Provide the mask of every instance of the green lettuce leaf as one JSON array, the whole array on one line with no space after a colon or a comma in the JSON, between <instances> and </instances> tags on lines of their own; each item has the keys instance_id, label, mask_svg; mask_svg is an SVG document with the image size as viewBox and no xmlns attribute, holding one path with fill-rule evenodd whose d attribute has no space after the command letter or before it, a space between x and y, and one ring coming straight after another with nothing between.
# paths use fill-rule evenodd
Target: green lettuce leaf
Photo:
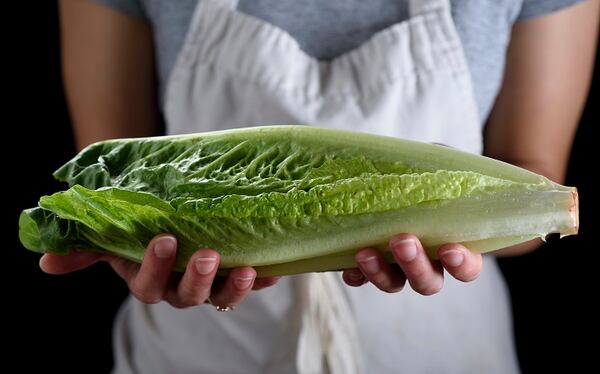
<instances>
[{"instance_id":1,"label":"green lettuce leaf","mask_svg":"<svg viewBox=\"0 0 600 374\"><path fill-rule=\"evenodd\" d=\"M261 275L283 274L340 269L354 265L353 256L357 249L371 245L386 251L389 237L401 232L410 232L419 236L433 258L438 245L449 242L463 242L472 250L485 252L555 232L570 234L577 231L576 190L558 185L541 176L498 161L440 146L372 135L302 126L273 126L180 136L111 140L91 145L55 173L56 178L69 183L69 190L40 198L39 207L24 211L20 219L20 238L25 247L33 251L65 253L70 249L89 249L108 252L140 262L148 242L158 233L170 232L178 238L178 255L174 269L183 270L190 256L199 248L208 247L221 252L221 269L245 265L256 266Z\"/></svg>"}]
</instances>

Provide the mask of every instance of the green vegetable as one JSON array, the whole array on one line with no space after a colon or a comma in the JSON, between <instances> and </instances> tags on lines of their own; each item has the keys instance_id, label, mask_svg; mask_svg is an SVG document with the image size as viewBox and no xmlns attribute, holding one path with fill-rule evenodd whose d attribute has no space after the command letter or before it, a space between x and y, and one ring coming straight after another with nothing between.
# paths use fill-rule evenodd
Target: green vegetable
<instances>
[{"instance_id":1,"label":"green vegetable","mask_svg":"<svg viewBox=\"0 0 600 374\"><path fill-rule=\"evenodd\" d=\"M339 269L354 266L353 256L357 249L370 246L386 250L389 237L402 232L412 232L420 238L433 258L438 245L450 242L462 242L474 251L486 252L552 233L575 234L578 228L577 190L559 185L541 176L499 161L441 146L359 133L302 126L271 126L180 136L111 140L91 145L55 173L56 178L69 184L69 190L40 198L39 207L23 211L20 218L20 239L24 246L32 251L66 253L71 249L106 251L140 262L148 242L158 233L172 232L178 239L178 255L174 269L183 270L192 252L204 246L220 251L222 269L245 265L257 266L260 275L286 274Z\"/></svg>"}]
</instances>

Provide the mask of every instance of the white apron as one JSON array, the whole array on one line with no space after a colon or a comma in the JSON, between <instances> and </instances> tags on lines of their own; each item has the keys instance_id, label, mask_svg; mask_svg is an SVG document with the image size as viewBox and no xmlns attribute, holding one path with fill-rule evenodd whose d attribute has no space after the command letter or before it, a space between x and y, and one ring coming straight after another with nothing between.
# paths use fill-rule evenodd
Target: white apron
<instances>
[{"instance_id":1,"label":"white apron","mask_svg":"<svg viewBox=\"0 0 600 374\"><path fill-rule=\"evenodd\" d=\"M369 284L355 289L343 285L338 273L316 274L283 278L278 285L252 294L234 312L220 313L207 306L178 311L167 304L143 305L130 297L121 310L115 324L115 372L124 373L364 373L517 373L507 292L494 259L487 256L481 278L466 285L448 277L440 294L424 298L408 288L397 294L385 294ZM227 128L269 124L312 124L324 127L343 128L448 145L479 154L482 149L481 127L478 118L469 74L447 0L410 0L410 18L379 32L361 46L329 62L320 62L306 54L289 34L273 25L236 11L237 1L201 0L195 11L188 34L168 84L164 103L168 133L173 134L219 130Z\"/></svg>"}]
</instances>

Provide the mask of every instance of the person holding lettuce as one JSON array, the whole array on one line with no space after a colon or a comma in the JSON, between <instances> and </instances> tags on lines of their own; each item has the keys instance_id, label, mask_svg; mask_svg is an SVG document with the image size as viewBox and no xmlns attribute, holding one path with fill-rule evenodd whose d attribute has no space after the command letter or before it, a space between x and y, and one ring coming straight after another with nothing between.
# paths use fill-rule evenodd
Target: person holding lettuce
<instances>
[{"instance_id":1,"label":"person holding lettuce","mask_svg":"<svg viewBox=\"0 0 600 374\"><path fill-rule=\"evenodd\" d=\"M456 0L352 1L189 0L174 2L156 0L60 0L64 81L78 147L109 138L158 135L162 117L169 135L275 123L306 123L439 143L504 160L563 182L570 146L587 91L592 64L599 11L599 0L514 0L469 2ZM507 292L493 256L476 255L460 244L447 244L438 249L439 261L429 261L417 236L401 232L389 242L396 264L388 265L378 251L368 247L356 253L357 268L344 270L342 277L316 274L278 278L258 278L251 267L236 268L226 277L216 277L220 254L210 248L198 248L180 279L170 272L177 249L177 238L162 232L152 240L141 265L107 255L72 252L66 257L45 254L39 263L45 272L59 274L75 271L106 260L127 283L132 294L118 315L115 326L115 373L213 372L218 373L353 373L372 372L517 373ZM534 249L539 243L533 242L495 252L499 255L517 255ZM336 290L330 299L317 296L325 288Z\"/></svg>"}]
</instances>

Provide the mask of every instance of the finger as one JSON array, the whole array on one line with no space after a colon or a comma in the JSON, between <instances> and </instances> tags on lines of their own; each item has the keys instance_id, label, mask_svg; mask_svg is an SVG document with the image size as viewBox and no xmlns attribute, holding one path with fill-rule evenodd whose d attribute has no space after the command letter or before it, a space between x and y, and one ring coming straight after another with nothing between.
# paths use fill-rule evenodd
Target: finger
<instances>
[{"instance_id":1,"label":"finger","mask_svg":"<svg viewBox=\"0 0 600 374\"><path fill-rule=\"evenodd\" d=\"M438 251L439 258L445 269L455 278L466 283L472 281L478 277L482 270L483 264L483 259L481 254L471 252L465 246L458 244L448 244L441 247Z\"/></svg>"},{"instance_id":2,"label":"finger","mask_svg":"<svg viewBox=\"0 0 600 374\"><path fill-rule=\"evenodd\" d=\"M402 273L393 269L385 260L385 259L381 253L375 249L371 248L367 248L359 251L355 257L360 269L368 281L372 283L381 290L390 293L397 292L403 289L406 279Z\"/></svg>"},{"instance_id":3,"label":"finger","mask_svg":"<svg viewBox=\"0 0 600 374\"><path fill-rule=\"evenodd\" d=\"M353 287L358 287L369 281L367 279L359 268L350 268L352 269L347 269L343 271L342 277L345 283Z\"/></svg>"},{"instance_id":4,"label":"finger","mask_svg":"<svg viewBox=\"0 0 600 374\"><path fill-rule=\"evenodd\" d=\"M218 268L220 257L216 251L209 249L203 249L198 251L190 258L184 274L178 285L174 290L169 292L166 298L173 306L181 308L189 307L199 305L205 302L210 295L212 285Z\"/></svg>"},{"instance_id":5,"label":"finger","mask_svg":"<svg viewBox=\"0 0 600 374\"><path fill-rule=\"evenodd\" d=\"M126 259L110 255L104 255L101 260L108 262L113 269L119 276L125 280L129 286L138 273L140 268L140 264L134 262Z\"/></svg>"},{"instance_id":6,"label":"finger","mask_svg":"<svg viewBox=\"0 0 600 374\"><path fill-rule=\"evenodd\" d=\"M256 278L253 285L252 290L256 290L254 291L260 290L274 285L282 278L280 277L263 277L259 278Z\"/></svg>"},{"instance_id":7,"label":"finger","mask_svg":"<svg viewBox=\"0 0 600 374\"><path fill-rule=\"evenodd\" d=\"M39 265L42 270L47 273L56 275L68 273L86 268L98 262L102 255L97 253L72 251L65 255L59 255L51 253L44 254L40 259Z\"/></svg>"},{"instance_id":8,"label":"finger","mask_svg":"<svg viewBox=\"0 0 600 374\"><path fill-rule=\"evenodd\" d=\"M138 273L130 282L129 287L133 295L142 302L151 304L160 302L165 294L172 266L175 260L175 256L177 243L175 237L168 235L161 235L154 238L149 245Z\"/></svg>"},{"instance_id":9,"label":"finger","mask_svg":"<svg viewBox=\"0 0 600 374\"><path fill-rule=\"evenodd\" d=\"M415 236L407 234L401 234L394 237L390 240L390 247L396 261L406 276L413 290L423 295L432 295L440 291L443 285L443 270L440 262L432 262L427 256L420 242Z\"/></svg>"},{"instance_id":10,"label":"finger","mask_svg":"<svg viewBox=\"0 0 600 374\"><path fill-rule=\"evenodd\" d=\"M210 298L213 305L224 307L232 307L237 305L242 302L244 298L248 295L252 288L256 277L256 271L250 267L234 268L223 283L218 287L213 289Z\"/></svg>"}]
</instances>

